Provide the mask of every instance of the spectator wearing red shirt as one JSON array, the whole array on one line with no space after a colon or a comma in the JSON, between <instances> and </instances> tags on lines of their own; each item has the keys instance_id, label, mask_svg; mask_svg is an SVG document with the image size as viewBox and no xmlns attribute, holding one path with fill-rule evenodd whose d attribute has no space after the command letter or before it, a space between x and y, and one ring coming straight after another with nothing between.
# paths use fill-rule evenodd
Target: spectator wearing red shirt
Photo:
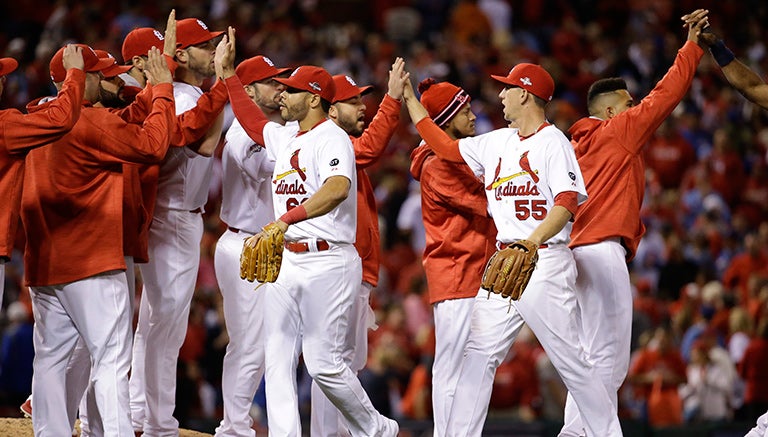
<instances>
[{"instance_id":1,"label":"spectator wearing red shirt","mask_svg":"<svg viewBox=\"0 0 768 437\"><path fill-rule=\"evenodd\" d=\"M675 130L671 121L667 120L661 124L649 143L645 152L646 167L653 170L661 185L665 189L677 189L681 184L683 176L696 162L696 154L693 147L680 133Z\"/></svg>"},{"instance_id":2,"label":"spectator wearing red shirt","mask_svg":"<svg viewBox=\"0 0 768 437\"><path fill-rule=\"evenodd\" d=\"M756 335L749 343L743 357L738 369L740 376L745 382L746 386L744 402L744 407L746 411L746 420L753 421L768 409L768 366L765 365L768 363L768 318L763 317L759 323Z\"/></svg>"}]
</instances>

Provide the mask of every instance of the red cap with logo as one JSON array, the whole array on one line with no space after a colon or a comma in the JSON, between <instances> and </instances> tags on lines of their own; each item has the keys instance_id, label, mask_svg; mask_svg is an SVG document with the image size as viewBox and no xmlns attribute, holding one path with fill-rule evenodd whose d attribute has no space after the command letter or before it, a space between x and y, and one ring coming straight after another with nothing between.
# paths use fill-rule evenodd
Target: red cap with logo
<instances>
[{"instance_id":1,"label":"red cap with logo","mask_svg":"<svg viewBox=\"0 0 768 437\"><path fill-rule=\"evenodd\" d=\"M134 56L146 56L149 51L153 46L162 51L164 46L164 37L161 32L153 28L144 27L134 29L127 34L122 45L122 55L124 63L129 64Z\"/></svg>"},{"instance_id":2,"label":"red cap with logo","mask_svg":"<svg viewBox=\"0 0 768 437\"><path fill-rule=\"evenodd\" d=\"M275 78L275 80L289 87L309 92L318 95L330 103L334 101L335 91L335 86L333 78L327 71L320 67L308 65L297 67L288 78Z\"/></svg>"},{"instance_id":3,"label":"red cap with logo","mask_svg":"<svg viewBox=\"0 0 768 437\"><path fill-rule=\"evenodd\" d=\"M540 65L528 63L522 63L517 65L505 76L490 75L494 79L508 85L522 88L542 99L548 102L552 99L555 87L554 81L550 74Z\"/></svg>"},{"instance_id":4,"label":"red cap with logo","mask_svg":"<svg viewBox=\"0 0 768 437\"><path fill-rule=\"evenodd\" d=\"M246 60L240 63L236 69L236 74L242 83L247 85L252 83L277 76L291 70L288 68L277 68L271 60L267 57L260 55Z\"/></svg>"},{"instance_id":5,"label":"red cap with logo","mask_svg":"<svg viewBox=\"0 0 768 437\"><path fill-rule=\"evenodd\" d=\"M437 125L441 127L450 121L459 111L463 106L471 101L471 98L465 90L448 82L437 83L433 78L428 78L419 83L418 90L421 94L420 101L427 111L430 117Z\"/></svg>"},{"instance_id":6,"label":"red cap with logo","mask_svg":"<svg viewBox=\"0 0 768 437\"><path fill-rule=\"evenodd\" d=\"M335 86L335 96L332 103L340 102L360 95L363 95L372 90L373 87L370 85L359 88L355 81L349 75L335 75L333 78Z\"/></svg>"},{"instance_id":7,"label":"red cap with logo","mask_svg":"<svg viewBox=\"0 0 768 437\"><path fill-rule=\"evenodd\" d=\"M114 59L107 58L101 59L90 46L82 44L74 44L82 49L82 55L84 62L84 70L87 72L97 72L105 70L114 64ZM63 64L63 57L64 47L61 47L54 55L49 65L52 82L61 82L65 80L66 76L66 71Z\"/></svg>"},{"instance_id":8,"label":"red cap with logo","mask_svg":"<svg viewBox=\"0 0 768 437\"><path fill-rule=\"evenodd\" d=\"M0 76L4 76L9 74L16 70L18 66L18 62L13 58L0 58Z\"/></svg>"},{"instance_id":9,"label":"red cap with logo","mask_svg":"<svg viewBox=\"0 0 768 437\"><path fill-rule=\"evenodd\" d=\"M177 21L176 27L177 37L177 48L182 49L198 44L206 42L223 34L223 31L211 32L203 21L195 18L189 18Z\"/></svg>"},{"instance_id":10,"label":"red cap with logo","mask_svg":"<svg viewBox=\"0 0 768 437\"><path fill-rule=\"evenodd\" d=\"M98 57L102 59L110 59L113 65L101 71L105 78L112 78L126 72L130 70L131 66L125 65L119 65L117 61L109 52L102 50L94 50Z\"/></svg>"}]
</instances>

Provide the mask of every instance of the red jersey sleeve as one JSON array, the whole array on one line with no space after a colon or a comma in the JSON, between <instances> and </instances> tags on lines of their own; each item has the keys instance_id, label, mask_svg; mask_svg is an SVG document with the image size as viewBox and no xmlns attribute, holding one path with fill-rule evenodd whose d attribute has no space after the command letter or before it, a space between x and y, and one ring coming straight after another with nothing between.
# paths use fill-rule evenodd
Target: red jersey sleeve
<instances>
[{"instance_id":1,"label":"red jersey sleeve","mask_svg":"<svg viewBox=\"0 0 768 437\"><path fill-rule=\"evenodd\" d=\"M426 142L439 158L452 162L463 163L464 161L459 150L458 140L452 140L441 128L437 126L431 118L425 117L415 125L422 138Z\"/></svg>"},{"instance_id":2,"label":"red jersey sleeve","mask_svg":"<svg viewBox=\"0 0 768 437\"><path fill-rule=\"evenodd\" d=\"M401 103L387 95L385 95L376 114L370 124L359 138L352 139L357 167L359 169L368 167L374 164L380 157L389 143L398 125Z\"/></svg>"},{"instance_id":3,"label":"red jersey sleeve","mask_svg":"<svg viewBox=\"0 0 768 437\"><path fill-rule=\"evenodd\" d=\"M28 114L23 114L17 111L7 114L2 131L3 139L9 152L20 153L56 141L71 130L81 114L85 83L85 72L78 69L69 69L61 89L56 99L52 101L46 109Z\"/></svg>"},{"instance_id":4,"label":"red jersey sleeve","mask_svg":"<svg viewBox=\"0 0 768 437\"><path fill-rule=\"evenodd\" d=\"M233 112L248 136L255 142L260 145L264 145L263 131L268 121L266 116L256 103L251 100L246 93L238 77L235 75L224 80L228 92Z\"/></svg>"},{"instance_id":5,"label":"red jersey sleeve","mask_svg":"<svg viewBox=\"0 0 768 437\"><path fill-rule=\"evenodd\" d=\"M211 89L200 96L195 107L176 116L177 120L171 138L170 146L183 147L192 143L200 139L207 132L226 103L228 98L227 89L226 85L221 81L217 81Z\"/></svg>"}]
</instances>

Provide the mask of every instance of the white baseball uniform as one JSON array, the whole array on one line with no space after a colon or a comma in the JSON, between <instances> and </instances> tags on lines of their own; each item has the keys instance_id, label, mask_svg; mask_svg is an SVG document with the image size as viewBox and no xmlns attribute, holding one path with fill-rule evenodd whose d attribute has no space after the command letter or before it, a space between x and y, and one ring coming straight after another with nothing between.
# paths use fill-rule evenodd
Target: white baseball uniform
<instances>
[{"instance_id":1,"label":"white baseball uniform","mask_svg":"<svg viewBox=\"0 0 768 437\"><path fill-rule=\"evenodd\" d=\"M329 119L306 132L298 132L273 123L267 124L263 132L268 152L276 160L272 183L275 217L279 217L314 194L330 176L343 176L350 180L350 195L329 213L291 225L286 233L286 244L280 276L265 297L267 410L270 433L274 435L301 435L295 374L295 362L286 363L284 359L275 362L273 357L288 355L279 351L296 349L300 338L307 370L333 404L343 413L353 436L364 435L395 436L397 424L376 411L356 376L343 359L352 301L356 297L362 278L361 261L354 246L356 227L356 197L353 191L356 186L355 157L349 136Z\"/></svg>"},{"instance_id":2,"label":"white baseball uniform","mask_svg":"<svg viewBox=\"0 0 768 437\"><path fill-rule=\"evenodd\" d=\"M206 203L213 162L213 158L200 155L188 147L171 147L161 165L155 210L149 236L149 262L140 266L144 285L140 303L139 320L134 340L133 363L130 386L132 421L135 430L142 430L149 436L178 436L178 422L174 417L178 353L186 334L189 312L200 260L200 243L203 233L202 209ZM203 92L199 87L179 82L173 83L177 115L193 109Z\"/></svg>"},{"instance_id":3,"label":"white baseball uniform","mask_svg":"<svg viewBox=\"0 0 768 437\"><path fill-rule=\"evenodd\" d=\"M481 434L489 403L495 372L525 322L532 329L576 400L590 436L620 436L621 432L617 416L605 413L611 410L608 393L595 372L585 359L576 328L576 300L574 289L576 270L571 251L567 248L571 224L567 225L541 246L537 265L530 282L520 300L515 302L480 289L473 308L470 333L453 401L447 429L448 435L464 436ZM476 176L484 178L489 207L498 231L497 240L504 244L527 238L553 208L557 194L576 191L579 203L587 199L582 177L571 144L555 126L545 126L525 140L521 140L516 129L501 129L476 137L458 140L461 154Z\"/></svg>"},{"instance_id":4,"label":"white baseball uniform","mask_svg":"<svg viewBox=\"0 0 768 437\"><path fill-rule=\"evenodd\" d=\"M239 269L243 240L253 235L274 219L272 202L271 179L275 161L268 159L266 149L249 138L238 121L234 120L226 135L226 140L222 154L222 169L223 173L221 219L228 227L217 242L214 258L216 277L222 294L224 315L229 341L223 362L222 387L224 414L220 426L216 428L215 436L255 436L249 412L257 389L264 373L264 361L263 300L270 283L258 284L241 279Z\"/></svg>"}]
</instances>

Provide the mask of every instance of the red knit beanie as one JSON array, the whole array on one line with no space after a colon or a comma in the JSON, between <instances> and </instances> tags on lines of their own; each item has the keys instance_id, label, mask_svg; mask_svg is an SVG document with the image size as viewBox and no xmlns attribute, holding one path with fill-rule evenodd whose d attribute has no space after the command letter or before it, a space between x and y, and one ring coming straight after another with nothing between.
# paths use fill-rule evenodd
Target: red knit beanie
<instances>
[{"instance_id":1,"label":"red knit beanie","mask_svg":"<svg viewBox=\"0 0 768 437\"><path fill-rule=\"evenodd\" d=\"M464 105L470 102L471 98L464 90L448 82L437 83L433 78L426 78L418 86L418 90L421 95L420 100L423 105L434 122L441 127L450 121L459 111Z\"/></svg>"}]
</instances>

